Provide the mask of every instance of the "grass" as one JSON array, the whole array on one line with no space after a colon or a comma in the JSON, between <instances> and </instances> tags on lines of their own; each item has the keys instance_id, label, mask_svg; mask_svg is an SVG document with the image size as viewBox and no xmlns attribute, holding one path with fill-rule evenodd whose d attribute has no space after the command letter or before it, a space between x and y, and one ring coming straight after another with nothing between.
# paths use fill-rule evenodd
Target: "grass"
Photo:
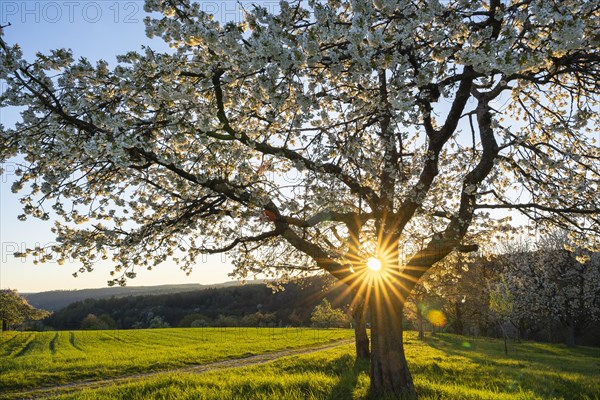
<instances>
[{"instance_id":1,"label":"grass","mask_svg":"<svg viewBox=\"0 0 600 400\"><path fill-rule=\"evenodd\" d=\"M461 336L447 335L441 335L428 339L423 344L413 339L408 354L417 386L425 399L496 399L500 400L517 399L600 399L600 349L583 347L571 349L561 345L544 344L531 342L515 343L510 346L508 357L504 355L502 341L487 339L470 340ZM417 347L421 348L415 353Z\"/></svg>"},{"instance_id":2,"label":"grass","mask_svg":"<svg viewBox=\"0 0 600 400\"><path fill-rule=\"evenodd\" d=\"M287 328L179 328L169 329L110 331L4 332L0 338L0 393L15 390L62 384L90 379L101 379L162 370L215 361L242 357L286 349L304 347L352 337L352 330L322 330Z\"/></svg>"},{"instance_id":3,"label":"grass","mask_svg":"<svg viewBox=\"0 0 600 400\"><path fill-rule=\"evenodd\" d=\"M446 399L485 400L600 399L600 349L586 347L568 348L564 346L529 342L510 344L508 357L504 355L502 341L485 338L475 339L442 333L419 342L414 332L408 332L405 339L407 356L421 400ZM170 373L97 389L81 391L59 397L63 399L253 399L261 400L334 399L366 399L369 395L368 364L355 364L353 345L345 345L306 355L282 358L268 364L203 373ZM174 334L180 331L166 330L162 333Z\"/></svg>"}]
</instances>

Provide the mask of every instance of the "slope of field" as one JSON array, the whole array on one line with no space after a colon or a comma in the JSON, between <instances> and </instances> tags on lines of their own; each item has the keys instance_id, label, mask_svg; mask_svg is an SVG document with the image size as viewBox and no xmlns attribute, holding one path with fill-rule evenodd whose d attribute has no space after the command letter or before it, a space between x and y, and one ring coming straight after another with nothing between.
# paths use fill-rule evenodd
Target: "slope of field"
<instances>
[{"instance_id":1,"label":"slope of field","mask_svg":"<svg viewBox=\"0 0 600 400\"><path fill-rule=\"evenodd\" d=\"M238 358L285 349L309 346L352 337L353 332L349 330L321 330L290 328L190 328L186 329L167 329L112 331L4 332L0 337L0 394L30 388L68 383L92 379L102 379L146 372L164 370L234 358Z\"/></svg>"},{"instance_id":2,"label":"slope of field","mask_svg":"<svg viewBox=\"0 0 600 400\"><path fill-rule=\"evenodd\" d=\"M445 399L484 400L600 399L600 349L583 347L570 349L563 346L528 342L511 344L508 357L503 355L502 341L490 339L473 339L445 334L427 338L425 342L417 341L415 333L409 332L407 336L407 355L421 400ZM344 345L336 348L302 356L288 357L263 365L202 373L170 374L97 390L86 390L60 398L67 399L256 399L288 400L307 399L368 399L368 365L354 363L353 345Z\"/></svg>"}]
</instances>

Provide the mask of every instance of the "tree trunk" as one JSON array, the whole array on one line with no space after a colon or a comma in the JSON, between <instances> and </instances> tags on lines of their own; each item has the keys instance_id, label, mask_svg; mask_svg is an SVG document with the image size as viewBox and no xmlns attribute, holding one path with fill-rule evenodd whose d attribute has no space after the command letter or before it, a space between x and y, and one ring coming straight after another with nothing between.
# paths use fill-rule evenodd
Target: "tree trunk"
<instances>
[{"instance_id":1,"label":"tree trunk","mask_svg":"<svg viewBox=\"0 0 600 400\"><path fill-rule=\"evenodd\" d=\"M424 320L420 306L417 303L416 308L416 312L418 328L418 339L420 340L424 340Z\"/></svg>"},{"instance_id":2,"label":"tree trunk","mask_svg":"<svg viewBox=\"0 0 600 400\"><path fill-rule=\"evenodd\" d=\"M508 336L506 331L502 323L500 323L499 325L502 333L504 345L504 353L507 357L508 353Z\"/></svg>"},{"instance_id":3,"label":"tree trunk","mask_svg":"<svg viewBox=\"0 0 600 400\"><path fill-rule=\"evenodd\" d=\"M352 310L353 324L355 333L356 360L368 360L370 356L369 347L369 338L367 334L366 313L367 309L365 299L359 291L354 288L353 293L354 299L352 305ZM348 225L350 237L350 246L346 258L350 260L351 265L354 264L355 268L359 270L362 266L359 251L361 247L360 236L361 224L360 219L355 219Z\"/></svg>"},{"instance_id":4,"label":"tree trunk","mask_svg":"<svg viewBox=\"0 0 600 400\"><path fill-rule=\"evenodd\" d=\"M403 338L402 315L403 304L397 300L376 293L370 300L371 324L371 396L376 399L386 397L406 400L418 399L415 389L405 356L403 346Z\"/></svg>"},{"instance_id":5,"label":"tree trunk","mask_svg":"<svg viewBox=\"0 0 600 400\"><path fill-rule=\"evenodd\" d=\"M369 345L369 338L367 334L366 313L365 301L362 298L357 301L357 305L354 307L352 315L353 317L353 323L355 334L356 360L369 360L370 356Z\"/></svg>"},{"instance_id":6,"label":"tree trunk","mask_svg":"<svg viewBox=\"0 0 600 400\"><path fill-rule=\"evenodd\" d=\"M518 343L521 343L521 340L525 331L524 325L525 327L525 325L522 320L520 320L516 323L518 324L514 324L516 331L517 338L516 339Z\"/></svg>"},{"instance_id":7,"label":"tree trunk","mask_svg":"<svg viewBox=\"0 0 600 400\"><path fill-rule=\"evenodd\" d=\"M568 347L574 347L575 345L575 329L572 323L567 323L565 326L565 335L564 339L565 343Z\"/></svg>"},{"instance_id":8,"label":"tree trunk","mask_svg":"<svg viewBox=\"0 0 600 400\"><path fill-rule=\"evenodd\" d=\"M462 305L463 304L458 301L457 300L454 304L455 314L455 320L453 326L453 330L455 334L462 335L464 334L464 325L462 319Z\"/></svg>"}]
</instances>

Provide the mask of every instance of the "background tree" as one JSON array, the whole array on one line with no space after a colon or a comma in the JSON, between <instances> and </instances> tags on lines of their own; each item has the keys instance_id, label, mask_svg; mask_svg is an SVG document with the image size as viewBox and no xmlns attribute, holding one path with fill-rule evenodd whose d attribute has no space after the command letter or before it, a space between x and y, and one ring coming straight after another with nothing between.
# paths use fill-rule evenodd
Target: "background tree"
<instances>
[{"instance_id":1,"label":"background tree","mask_svg":"<svg viewBox=\"0 0 600 400\"><path fill-rule=\"evenodd\" d=\"M84 330L104 330L109 329L108 323L104 320L98 317L97 315L90 313L81 321L80 328Z\"/></svg>"},{"instance_id":2,"label":"background tree","mask_svg":"<svg viewBox=\"0 0 600 400\"><path fill-rule=\"evenodd\" d=\"M239 326L239 318L235 316L230 316L220 315L216 318L215 323L215 325L221 327L235 327Z\"/></svg>"},{"instance_id":3,"label":"background tree","mask_svg":"<svg viewBox=\"0 0 600 400\"><path fill-rule=\"evenodd\" d=\"M494 231L480 231L477 236L468 239L472 247L478 247L479 251L466 254L457 252L452 253L425 273L411 292L409 299L410 305L406 311L408 318L414 320L420 340L424 337L424 329L429 311L442 311L447 319L444 329L457 334L464 334L466 325L472 328L484 320L483 316L488 314L489 297L486 293L482 293L492 280L483 276L486 269L486 258L491 256L495 249L489 246L489 242L494 242L509 234L513 229L502 234Z\"/></svg>"},{"instance_id":4,"label":"background tree","mask_svg":"<svg viewBox=\"0 0 600 400\"><path fill-rule=\"evenodd\" d=\"M422 285L417 285L411 294L404 307L404 317L408 320L413 322L413 326L415 326L418 333L418 337L420 340L424 340L425 323L424 312L426 309L426 303L425 303L427 294Z\"/></svg>"},{"instance_id":5,"label":"background tree","mask_svg":"<svg viewBox=\"0 0 600 400\"><path fill-rule=\"evenodd\" d=\"M164 320L162 316L155 316L150 320L148 324L148 328L166 328L170 327L170 324Z\"/></svg>"},{"instance_id":6,"label":"background tree","mask_svg":"<svg viewBox=\"0 0 600 400\"><path fill-rule=\"evenodd\" d=\"M415 284L429 268L452 252L472 249L464 237L498 227L489 209L514 209L544 225L565 226L577 234L571 238L581 246L594 247L599 228L598 148L592 137L597 134L600 55L598 49L599 15L596 3L582 0L505 2L498 0L481 1L345 0L283 2L276 15L259 6L247 11L244 22L221 24L188 0L146 0L145 9L154 15L146 21L148 35L163 38L174 50L163 54L148 48L120 56L115 67L74 58L69 50L56 50L27 62L18 47L1 42L0 77L8 83L0 104L24 108L19 124L1 131L0 161L23 154L21 175L12 188L23 191L24 216L56 220L55 231L59 245L52 247L60 262L68 256L82 262L82 271L91 270L98 259L111 259L115 265L114 283L122 284L143 268L152 268L169 258L177 259L185 271L191 269L200 254L233 251L236 277L245 277L260 273L284 279L321 268L349 285L348 290L364 296L371 315L371 390L376 398L387 392L397 397L414 398L416 394L402 348L402 307ZM428 237L423 246L400 263L399 250L417 230ZM367 258L380 257L383 267L376 274L365 267Z\"/></svg>"},{"instance_id":7,"label":"background tree","mask_svg":"<svg viewBox=\"0 0 600 400\"><path fill-rule=\"evenodd\" d=\"M50 315L50 312L32 307L25 298L18 294L17 290L3 289L5 290L0 290L0 330L2 331L10 329L10 327L20 325L29 320L32 321L40 320Z\"/></svg>"},{"instance_id":8,"label":"background tree","mask_svg":"<svg viewBox=\"0 0 600 400\"><path fill-rule=\"evenodd\" d=\"M461 308L463 316L463 321L468 327L466 333L477 335L491 335L490 328L495 325L491 317L489 308L490 304L490 291L494 288L497 283L501 282L501 269L496 261L498 256L488 256L473 258L468 265L468 271L463 271L458 285L463 296L461 299Z\"/></svg>"},{"instance_id":9,"label":"background tree","mask_svg":"<svg viewBox=\"0 0 600 400\"><path fill-rule=\"evenodd\" d=\"M509 288L504 277L502 277L501 281L496 283L493 288L490 289L490 299L489 308L495 318L502 333L504 341L504 351L505 355L508 355L508 333L506 324L510 323L510 319L513 314L514 306L514 297Z\"/></svg>"},{"instance_id":10,"label":"background tree","mask_svg":"<svg viewBox=\"0 0 600 400\"><path fill-rule=\"evenodd\" d=\"M429 312L438 313L444 308L454 309L453 304L458 292L462 291L462 286L458 286L457 283L460 276L459 271L462 267L457 263L457 258L451 261L449 259L437 264L425 274L414 288L411 293L404 309L405 318L414 321L418 332L418 338L422 340L424 339L425 324L431 327L433 332L435 332L434 325L428 324L428 316ZM447 321L444 321L444 328Z\"/></svg>"},{"instance_id":11,"label":"background tree","mask_svg":"<svg viewBox=\"0 0 600 400\"><path fill-rule=\"evenodd\" d=\"M258 312L244 316L240 321L240 326L253 326L257 327L262 326L273 326L277 319L275 313L265 313L258 311Z\"/></svg>"},{"instance_id":12,"label":"background tree","mask_svg":"<svg viewBox=\"0 0 600 400\"><path fill-rule=\"evenodd\" d=\"M194 327L193 324L196 323L195 327L196 326L208 326L209 318L202 314L198 313L193 313L185 315L178 324L179 327Z\"/></svg>"},{"instance_id":13,"label":"background tree","mask_svg":"<svg viewBox=\"0 0 600 400\"><path fill-rule=\"evenodd\" d=\"M423 312L427 307L424 301L427 297L431 298L436 297L443 299L444 303L443 310L448 317L452 332L458 334L463 334L464 323L463 322L463 310L467 294L464 286L458 284L461 279L464 272L468 271L468 266L469 260L462 254L452 254L443 261L439 263L426 274L413 292L420 296L420 307L417 305L417 318L423 318Z\"/></svg>"},{"instance_id":14,"label":"background tree","mask_svg":"<svg viewBox=\"0 0 600 400\"><path fill-rule=\"evenodd\" d=\"M205 327L209 326L208 322L206 320L202 319L197 319L199 320L194 320L190 325L190 327Z\"/></svg>"},{"instance_id":15,"label":"background tree","mask_svg":"<svg viewBox=\"0 0 600 400\"><path fill-rule=\"evenodd\" d=\"M536 248L528 251L508 254L503 258L503 268L505 272L507 286L513 300L512 321L519 321L516 327L531 327L542 322L558 322L564 333L565 345L574 346L576 334L579 334L592 323L600 321L600 254L573 253L565 249L566 239L565 234L555 233L542 239Z\"/></svg>"},{"instance_id":16,"label":"background tree","mask_svg":"<svg viewBox=\"0 0 600 400\"><path fill-rule=\"evenodd\" d=\"M350 322L350 317L341 309L333 308L328 300L324 299L321 303L317 305L311 314L311 322L314 326L321 327L347 327Z\"/></svg>"}]
</instances>

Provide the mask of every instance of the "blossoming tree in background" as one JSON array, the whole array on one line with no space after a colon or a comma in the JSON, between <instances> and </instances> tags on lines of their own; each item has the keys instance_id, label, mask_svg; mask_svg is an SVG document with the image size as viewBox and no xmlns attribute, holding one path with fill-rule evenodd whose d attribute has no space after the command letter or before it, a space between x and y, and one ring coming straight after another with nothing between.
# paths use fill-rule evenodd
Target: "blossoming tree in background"
<instances>
[{"instance_id":1,"label":"blossoming tree in background","mask_svg":"<svg viewBox=\"0 0 600 400\"><path fill-rule=\"evenodd\" d=\"M545 320L558 322L563 329L565 345L574 346L576 333L581 334L590 323L600 320L600 253L579 257L563 248L566 243L564 235L554 233L542 240L537 249L526 252L515 252L504 256L501 262L507 288L512 300L512 307L508 317L518 329L534 325L533 321Z\"/></svg>"},{"instance_id":2,"label":"blossoming tree in background","mask_svg":"<svg viewBox=\"0 0 600 400\"><path fill-rule=\"evenodd\" d=\"M220 24L188 0L146 0L146 10L154 13L147 21L147 35L162 37L173 49L163 54L149 48L119 56L117 66L75 58L69 50L57 50L25 61L18 46L1 42L0 77L8 83L0 104L24 107L21 120L14 128L2 128L0 160L22 156L21 176L12 187L23 192L24 216L55 220L58 259L74 258L90 271L97 259L108 258L115 264L115 283L123 283L141 268L151 268L172 257L188 271L203 253L233 252L236 276L245 277L260 273L285 279L294 271L324 270L346 283L371 308L371 384L373 396L417 397L403 351L401 313L407 297L424 272L453 252L474 250L464 235L500 228L494 209L514 209L546 226L559 225L572 230L571 240L580 246L594 247L598 232L599 188L598 112L600 12L596 3L587 1L353 0L283 2L275 15L258 6L247 10L244 22ZM401 253L416 231L424 241L411 252ZM372 256L382 262L378 271L365 267Z\"/></svg>"},{"instance_id":3,"label":"blossoming tree in background","mask_svg":"<svg viewBox=\"0 0 600 400\"><path fill-rule=\"evenodd\" d=\"M0 291L0 332L10 329L12 327L19 326L28 321L35 321L40 320L51 314L48 311L36 308L30 305L26 299L20 295L16 290L6 289Z\"/></svg>"}]
</instances>

